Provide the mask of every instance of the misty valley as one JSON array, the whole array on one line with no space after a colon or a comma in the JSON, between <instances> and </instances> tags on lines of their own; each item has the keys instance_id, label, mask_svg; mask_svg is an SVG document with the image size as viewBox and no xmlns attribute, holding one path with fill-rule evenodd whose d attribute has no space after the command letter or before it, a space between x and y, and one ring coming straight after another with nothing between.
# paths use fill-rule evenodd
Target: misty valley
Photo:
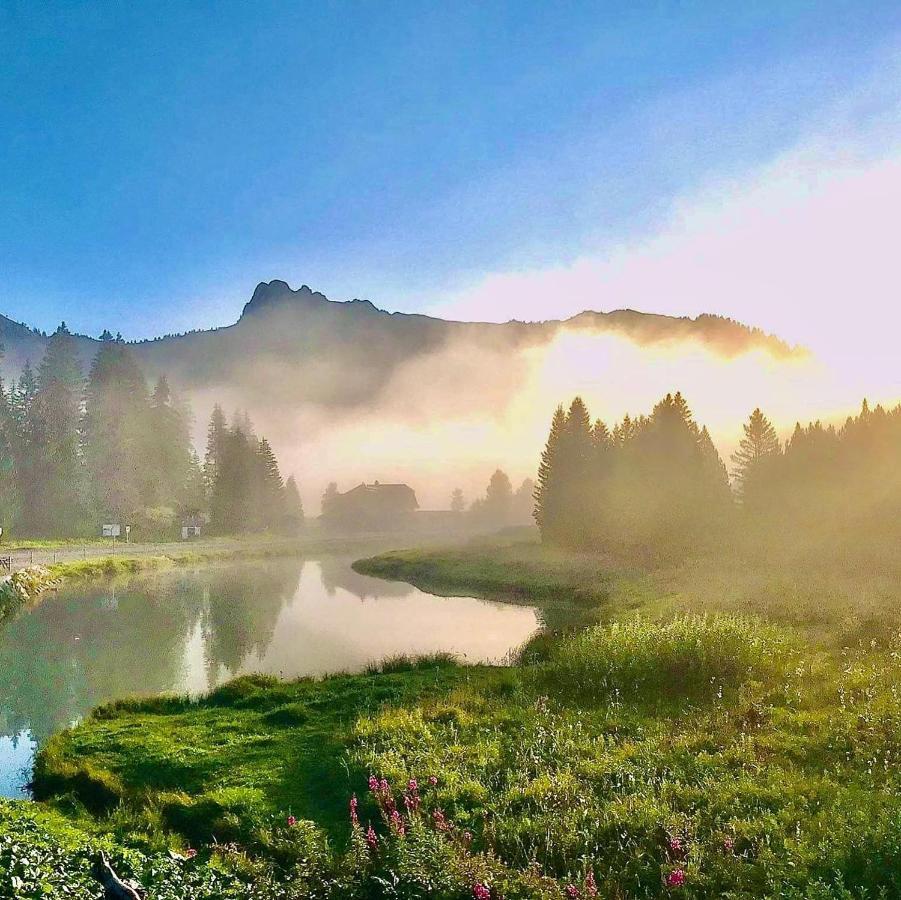
<instances>
[{"instance_id":1,"label":"misty valley","mask_svg":"<svg viewBox=\"0 0 901 900\"><path fill-rule=\"evenodd\" d=\"M364 441L347 444L345 461L309 447L300 471L324 484L318 498L304 479L283 475L283 447L258 433L256 407L227 411L214 401L205 430L196 428L192 406L204 397L164 372L147 379L136 347L106 332L83 371L80 339L63 324L46 340L43 357L0 385L0 566L0 710L0 860L20 896L132 891L159 897L560 898L667 895L819 897L894 890L901 867L901 791L895 770L901 678L901 407L863 402L848 414L780 430L760 406L747 413L727 458L681 391L666 392L640 413L598 418L580 394L553 409L521 482L486 446L476 488L451 442L440 477L337 483L348 457L374 475L397 472ZM744 340L769 341L736 325Z\"/></svg>"},{"instance_id":2,"label":"misty valley","mask_svg":"<svg viewBox=\"0 0 901 900\"><path fill-rule=\"evenodd\" d=\"M348 2L157 0L141 3L0 0L0 900L901 900L901 378L898 237L901 232L901 5L883 0L742 3Z\"/></svg>"}]
</instances>

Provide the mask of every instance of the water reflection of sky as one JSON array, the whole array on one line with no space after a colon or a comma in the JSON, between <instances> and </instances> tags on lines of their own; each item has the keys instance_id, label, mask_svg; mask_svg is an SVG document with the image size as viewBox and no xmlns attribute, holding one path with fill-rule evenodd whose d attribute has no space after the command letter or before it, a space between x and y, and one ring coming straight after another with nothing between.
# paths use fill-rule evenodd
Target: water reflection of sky
<instances>
[{"instance_id":1,"label":"water reflection of sky","mask_svg":"<svg viewBox=\"0 0 901 900\"><path fill-rule=\"evenodd\" d=\"M368 663L399 653L454 652L469 662L500 661L530 636L539 624L535 609L486 602L472 598L438 598L401 583L390 583L356 574L345 560L327 559L317 563L288 559L224 565L73 586L6 623L0 631L0 796L21 796L36 744L80 718L98 704L121 696L175 691L201 693L237 674L258 671L288 677L360 670Z\"/></svg>"}]
</instances>

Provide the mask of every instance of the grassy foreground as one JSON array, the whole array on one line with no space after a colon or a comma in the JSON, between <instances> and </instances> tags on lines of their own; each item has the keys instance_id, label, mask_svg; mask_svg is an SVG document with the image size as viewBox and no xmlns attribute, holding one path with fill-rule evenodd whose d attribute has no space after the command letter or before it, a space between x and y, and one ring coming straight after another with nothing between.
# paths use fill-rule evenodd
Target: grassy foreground
<instances>
[{"instance_id":1,"label":"grassy foreground","mask_svg":"<svg viewBox=\"0 0 901 900\"><path fill-rule=\"evenodd\" d=\"M514 668L460 668L441 658L390 663L381 672L286 684L259 677L239 679L206 698L132 701L101 708L85 723L52 739L39 758L35 789L95 841L112 841L125 868L162 896L536 898L693 896L698 897L901 897L901 777L895 764L901 749L901 643L866 644L837 656L808 650L794 631L726 614L598 625L566 637L534 641ZM162 887L169 871L148 865L168 845L200 851L179 867L198 879L192 894ZM209 892L200 882L215 875L237 894Z\"/></svg>"}]
</instances>

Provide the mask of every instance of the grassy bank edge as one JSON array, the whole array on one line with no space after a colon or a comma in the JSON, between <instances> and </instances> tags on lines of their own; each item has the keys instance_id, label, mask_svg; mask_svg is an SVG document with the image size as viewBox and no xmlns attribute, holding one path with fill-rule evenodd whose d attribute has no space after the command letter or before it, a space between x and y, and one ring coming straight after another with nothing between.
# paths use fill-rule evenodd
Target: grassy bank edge
<instances>
[{"instance_id":1,"label":"grassy bank edge","mask_svg":"<svg viewBox=\"0 0 901 900\"><path fill-rule=\"evenodd\" d=\"M100 556L83 560L61 562L46 567L55 579L67 580L133 574L143 571L178 566L187 566L211 562L225 562L241 559L262 559L303 553L303 549L295 540L276 543L245 547L235 547L221 550L187 551L183 553L170 553L154 555L117 556Z\"/></svg>"},{"instance_id":2,"label":"grassy bank edge","mask_svg":"<svg viewBox=\"0 0 901 900\"><path fill-rule=\"evenodd\" d=\"M63 582L132 575L146 571L244 559L262 559L302 554L308 550L294 541L280 541L271 543L246 546L234 546L222 549L188 550L182 553L126 556L99 556L86 559L60 562L46 566L38 565L26 567L3 579L3 589L0 593L0 622L24 606L41 602L51 591L58 589Z\"/></svg>"}]
</instances>

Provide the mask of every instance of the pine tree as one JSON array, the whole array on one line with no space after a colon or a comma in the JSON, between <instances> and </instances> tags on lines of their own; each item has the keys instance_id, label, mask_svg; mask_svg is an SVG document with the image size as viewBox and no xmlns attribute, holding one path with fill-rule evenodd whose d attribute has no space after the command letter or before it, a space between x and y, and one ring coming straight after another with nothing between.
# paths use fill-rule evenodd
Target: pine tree
<instances>
[{"instance_id":1,"label":"pine tree","mask_svg":"<svg viewBox=\"0 0 901 900\"><path fill-rule=\"evenodd\" d=\"M15 423L6 389L0 377L0 526L8 530L17 521L19 513L19 499L16 485L14 452L15 432ZM0 358L2 358L2 345L0 345Z\"/></svg>"},{"instance_id":2,"label":"pine tree","mask_svg":"<svg viewBox=\"0 0 901 900\"><path fill-rule=\"evenodd\" d=\"M207 508L208 500L203 469L196 451L192 447L184 491L179 504L179 513L184 517L200 517Z\"/></svg>"},{"instance_id":3,"label":"pine tree","mask_svg":"<svg viewBox=\"0 0 901 900\"><path fill-rule=\"evenodd\" d=\"M327 520L334 519L338 511L339 495L337 484L336 482L330 482L327 486L323 494L321 501L321 517Z\"/></svg>"},{"instance_id":4,"label":"pine tree","mask_svg":"<svg viewBox=\"0 0 901 900\"><path fill-rule=\"evenodd\" d=\"M208 427L206 452L203 467L207 493L211 494L218 476L219 469L221 465L228 428L226 418L221 406L217 403L213 408Z\"/></svg>"},{"instance_id":5,"label":"pine tree","mask_svg":"<svg viewBox=\"0 0 901 900\"><path fill-rule=\"evenodd\" d=\"M186 503L189 489L189 482L192 477L193 449L190 436L192 417L189 407L174 398L166 375L161 375L156 383L151 397L145 431L145 439L148 452L145 493L147 506L170 510L174 513L194 504L196 498Z\"/></svg>"},{"instance_id":6,"label":"pine tree","mask_svg":"<svg viewBox=\"0 0 901 900\"><path fill-rule=\"evenodd\" d=\"M509 524L513 502L513 489L509 478L502 470L498 469L491 476L486 492L486 496L480 510L483 519L492 526L499 526Z\"/></svg>"},{"instance_id":7,"label":"pine tree","mask_svg":"<svg viewBox=\"0 0 901 900\"><path fill-rule=\"evenodd\" d=\"M281 528L286 514L284 484L274 452L266 439L262 438L257 444L256 455L258 478L255 501L257 527L266 529Z\"/></svg>"},{"instance_id":8,"label":"pine tree","mask_svg":"<svg viewBox=\"0 0 901 900\"><path fill-rule=\"evenodd\" d=\"M561 509L560 539L565 546L573 547L584 546L589 542L594 500L591 493L592 479L596 455L592 425L588 410L583 400L577 396L573 400L567 413L560 443L558 464L560 471Z\"/></svg>"},{"instance_id":9,"label":"pine tree","mask_svg":"<svg viewBox=\"0 0 901 900\"><path fill-rule=\"evenodd\" d=\"M566 417L562 404L556 408L552 419L549 436L539 463L537 483L534 494L535 505L533 515L540 532L542 541L554 544L558 539L561 527L562 508L560 458L560 449L566 422Z\"/></svg>"},{"instance_id":10,"label":"pine tree","mask_svg":"<svg viewBox=\"0 0 901 900\"><path fill-rule=\"evenodd\" d=\"M511 515L511 521L516 524L527 524L531 522L534 508L534 502L535 482L530 478L525 478L514 493Z\"/></svg>"},{"instance_id":11,"label":"pine tree","mask_svg":"<svg viewBox=\"0 0 901 900\"><path fill-rule=\"evenodd\" d=\"M290 474L285 483L284 498L285 512L284 519L286 532L293 534L298 532L304 527L305 517L301 496L294 476Z\"/></svg>"},{"instance_id":12,"label":"pine tree","mask_svg":"<svg viewBox=\"0 0 901 900\"><path fill-rule=\"evenodd\" d=\"M146 502L147 468L146 426L148 415L149 399L145 380L130 349L123 342L107 341L102 344L92 364L86 389L82 441L91 508L96 517L123 524L140 513Z\"/></svg>"},{"instance_id":13,"label":"pine tree","mask_svg":"<svg viewBox=\"0 0 901 900\"><path fill-rule=\"evenodd\" d=\"M18 508L20 521L28 505L38 493L42 473L38 464L39 448L42 442L40 423L34 415L34 406L37 393L37 383L30 361L26 360L18 381L11 387L9 401L10 425L10 438L16 494L19 500Z\"/></svg>"},{"instance_id":14,"label":"pine tree","mask_svg":"<svg viewBox=\"0 0 901 900\"><path fill-rule=\"evenodd\" d=\"M754 507L763 502L763 495L767 489L767 481L771 479L774 461L781 455L780 443L773 424L763 415L760 409L756 408L743 428L745 436L740 440L739 449L730 457L735 465L733 472L735 477L739 495L746 507Z\"/></svg>"},{"instance_id":15,"label":"pine tree","mask_svg":"<svg viewBox=\"0 0 901 900\"><path fill-rule=\"evenodd\" d=\"M76 530L80 517L82 472L79 453L79 432L84 381L76 343L63 322L50 339L34 383L34 398L28 416L29 448L31 477L23 484L27 491L23 496L23 525L30 534L68 534Z\"/></svg>"}]
</instances>

